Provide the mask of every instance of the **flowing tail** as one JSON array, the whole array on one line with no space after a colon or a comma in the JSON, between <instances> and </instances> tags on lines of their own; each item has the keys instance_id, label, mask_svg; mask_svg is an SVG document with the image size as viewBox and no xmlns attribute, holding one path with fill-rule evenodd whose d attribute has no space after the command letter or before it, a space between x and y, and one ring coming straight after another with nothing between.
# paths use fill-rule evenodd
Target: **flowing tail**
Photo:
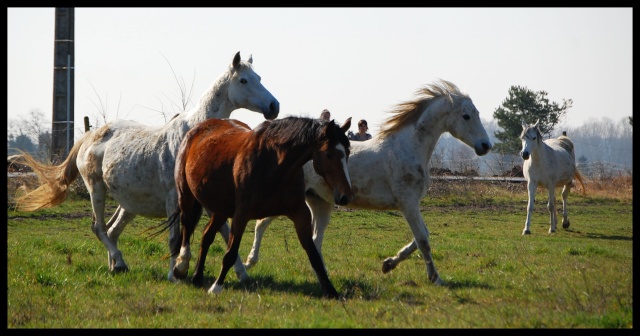
<instances>
[{"instance_id":1,"label":"flowing tail","mask_svg":"<svg viewBox=\"0 0 640 336\"><path fill-rule=\"evenodd\" d=\"M584 177L580 171L576 168L574 175L574 178L578 180L580 183L582 187L582 194L585 195L586 195L586 190L584 182Z\"/></svg>"},{"instance_id":2,"label":"flowing tail","mask_svg":"<svg viewBox=\"0 0 640 336\"><path fill-rule=\"evenodd\" d=\"M83 135L79 141L75 143L64 162L59 165L50 165L39 162L30 155L24 152L16 156L14 162L29 166L37 175L39 180L40 186L34 190L28 192L24 186L20 188L26 193L16 198L16 209L22 211L33 211L46 208L50 208L62 203L66 198L68 194L68 186L79 176L79 171L76 162L79 150L84 140L88 138L89 131Z\"/></svg>"}]
</instances>

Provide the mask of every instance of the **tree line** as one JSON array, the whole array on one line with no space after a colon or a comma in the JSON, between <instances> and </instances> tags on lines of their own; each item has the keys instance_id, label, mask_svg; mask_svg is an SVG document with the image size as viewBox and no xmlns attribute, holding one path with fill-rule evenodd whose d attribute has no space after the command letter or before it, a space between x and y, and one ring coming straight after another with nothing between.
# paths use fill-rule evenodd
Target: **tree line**
<instances>
[{"instance_id":1,"label":"tree line","mask_svg":"<svg viewBox=\"0 0 640 336\"><path fill-rule=\"evenodd\" d=\"M467 173L485 176L501 176L523 163L518 154L521 146L520 135L522 131L522 122L533 124L539 121L539 128L545 139L560 136L563 132L571 138L575 146L577 164L583 173L592 178L599 178L632 173L632 160L633 116L628 116L617 122L605 117L599 120L588 120L580 126L563 126L562 121L574 102L570 99L563 99L562 103L552 102L548 100L546 91L533 91L521 86L510 86L507 97L493 113L493 120L483 122L494 146L489 155L481 158L476 156L471 149L466 147L448 134L442 136L432 156L431 168L452 170L463 174ZM15 149L20 149L46 161L51 151L51 142L50 123L45 118L43 112L34 110L20 120L8 120L8 155L15 153ZM101 111L102 121L107 122L107 111ZM184 99L181 106L186 107Z\"/></svg>"}]
</instances>

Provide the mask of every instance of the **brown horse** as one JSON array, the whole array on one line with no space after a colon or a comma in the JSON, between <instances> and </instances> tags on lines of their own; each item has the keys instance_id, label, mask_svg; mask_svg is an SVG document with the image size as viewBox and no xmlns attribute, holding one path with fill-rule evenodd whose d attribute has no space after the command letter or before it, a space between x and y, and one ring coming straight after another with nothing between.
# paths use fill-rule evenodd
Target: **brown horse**
<instances>
[{"instance_id":1,"label":"brown horse","mask_svg":"<svg viewBox=\"0 0 640 336\"><path fill-rule=\"evenodd\" d=\"M332 189L335 204L347 205L354 198L346 163L350 153L350 143L345 133L350 128L351 117L340 127L334 122L308 118L289 117L282 119L263 122L252 130L244 123L231 119L213 119L202 122L187 133L180 146L175 167L175 178L178 195L178 209L165 223L168 228L177 224L178 215L182 224L182 243L180 247L177 242L172 245L172 255L179 254L174 270L175 276L182 279L186 277L191 256L189 242L204 208L212 214L204 232L192 283L202 287L205 258L216 233L228 218L232 218L232 226L220 273L208 293L221 293L226 275L237 259L241 239L249 220L284 215L293 221L299 240L307 255L320 283L324 297L337 298L338 293L330 281L322 258L313 242L313 230L311 213L305 202L305 189L303 165L312 159L314 169Z\"/></svg>"}]
</instances>

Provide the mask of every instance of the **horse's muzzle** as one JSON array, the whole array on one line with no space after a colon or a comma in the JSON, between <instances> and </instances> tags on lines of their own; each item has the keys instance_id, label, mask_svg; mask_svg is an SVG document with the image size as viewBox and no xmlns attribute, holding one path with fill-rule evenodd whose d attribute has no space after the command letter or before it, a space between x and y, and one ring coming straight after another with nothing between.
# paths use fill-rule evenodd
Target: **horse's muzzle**
<instances>
[{"instance_id":1,"label":"horse's muzzle","mask_svg":"<svg viewBox=\"0 0 640 336\"><path fill-rule=\"evenodd\" d=\"M343 206L346 205L352 201L353 197L349 197L346 195L342 195L342 196L335 200L335 204Z\"/></svg>"},{"instance_id":2,"label":"horse's muzzle","mask_svg":"<svg viewBox=\"0 0 640 336\"><path fill-rule=\"evenodd\" d=\"M475 147L474 145L474 150L477 156L482 156L486 154L491 150L492 146L493 145L489 142L482 142L480 146L476 145Z\"/></svg>"},{"instance_id":3,"label":"horse's muzzle","mask_svg":"<svg viewBox=\"0 0 640 336\"><path fill-rule=\"evenodd\" d=\"M279 103L276 99L269 104L268 109L269 110L263 111L264 118L268 120L272 120L276 119L279 113Z\"/></svg>"}]
</instances>

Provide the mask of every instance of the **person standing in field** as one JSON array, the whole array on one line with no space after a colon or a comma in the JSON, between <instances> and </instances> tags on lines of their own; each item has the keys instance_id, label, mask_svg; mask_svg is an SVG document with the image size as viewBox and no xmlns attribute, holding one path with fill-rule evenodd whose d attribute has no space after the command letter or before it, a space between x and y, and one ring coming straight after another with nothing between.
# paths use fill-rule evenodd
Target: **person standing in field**
<instances>
[{"instance_id":1,"label":"person standing in field","mask_svg":"<svg viewBox=\"0 0 640 336\"><path fill-rule=\"evenodd\" d=\"M349 140L356 141L364 141L368 140L372 138L372 136L368 131L368 125L366 120L365 119L361 119L358 123L358 132L354 133L350 131L348 132L348 136Z\"/></svg>"}]
</instances>

